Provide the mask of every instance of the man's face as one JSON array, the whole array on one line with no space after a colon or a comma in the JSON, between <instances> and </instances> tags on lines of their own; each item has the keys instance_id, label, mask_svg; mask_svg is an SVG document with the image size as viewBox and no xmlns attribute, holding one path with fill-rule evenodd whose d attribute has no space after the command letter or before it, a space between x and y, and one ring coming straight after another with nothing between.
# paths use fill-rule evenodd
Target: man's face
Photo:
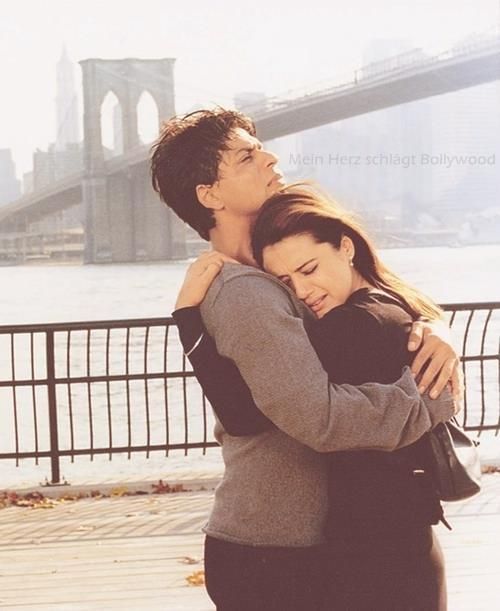
<instances>
[{"instance_id":1,"label":"man's face","mask_svg":"<svg viewBox=\"0 0 500 611\"><path fill-rule=\"evenodd\" d=\"M221 161L219 165L219 178L213 187L219 202L224 205L224 209L235 216L255 216L264 202L285 184L282 173L276 166L278 159L276 155L263 149L262 144L259 140L241 128L236 128L228 140L228 149L223 152Z\"/></svg>"}]
</instances>

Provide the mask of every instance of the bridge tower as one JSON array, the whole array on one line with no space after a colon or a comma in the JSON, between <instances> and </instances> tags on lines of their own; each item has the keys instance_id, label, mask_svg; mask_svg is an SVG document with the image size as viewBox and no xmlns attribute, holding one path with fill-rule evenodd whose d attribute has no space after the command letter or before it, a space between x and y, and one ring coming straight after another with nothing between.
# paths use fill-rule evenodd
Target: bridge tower
<instances>
[{"instance_id":1,"label":"bridge tower","mask_svg":"<svg viewBox=\"0 0 500 611\"><path fill-rule=\"evenodd\" d=\"M83 201L85 209L85 261L89 263L119 262L176 258L184 256L185 242L182 227L172 213L161 205L148 180L149 172L144 172L144 165L134 161L133 151L140 148L137 106L143 92L148 92L156 104L160 121L175 115L174 96L173 59L144 59L128 58L115 60L87 59L82 61L84 110L84 160ZM123 143L123 158L117 158L118 167L109 168L105 161L101 129L101 107L105 98L110 91L115 95L121 107Z\"/></svg>"}]
</instances>

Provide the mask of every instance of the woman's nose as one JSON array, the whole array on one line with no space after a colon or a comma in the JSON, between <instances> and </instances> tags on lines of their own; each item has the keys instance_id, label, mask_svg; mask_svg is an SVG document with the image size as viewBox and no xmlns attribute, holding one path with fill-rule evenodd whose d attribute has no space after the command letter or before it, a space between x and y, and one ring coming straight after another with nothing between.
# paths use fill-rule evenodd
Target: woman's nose
<instances>
[{"instance_id":1,"label":"woman's nose","mask_svg":"<svg viewBox=\"0 0 500 611\"><path fill-rule=\"evenodd\" d=\"M294 280L293 285L294 283L294 289L296 294L299 299L304 300L311 294L311 288L306 281L302 280Z\"/></svg>"}]
</instances>

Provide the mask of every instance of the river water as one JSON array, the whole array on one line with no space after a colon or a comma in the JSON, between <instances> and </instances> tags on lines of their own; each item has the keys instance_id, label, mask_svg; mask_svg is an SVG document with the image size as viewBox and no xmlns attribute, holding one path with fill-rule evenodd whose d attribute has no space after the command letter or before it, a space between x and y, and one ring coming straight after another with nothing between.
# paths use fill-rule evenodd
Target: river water
<instances>
[{"instance_id":1,"label":"river water","mask_svg":"<svg viewBox=\"0 0 500 611\"><path fill-rule=\"evenodd\" d=\"M72 266L74 265L0 267L0 324L10 324L153 317L169 315L174 305L177 291L182 281L187 262L168 263ZM385 262L398 273L439 302L472 302L492 300L500 301L500 244L454 248L389 249L381 253Z\"/></svg>"},{"instance_id":2,"label":"river water","mask_svg":"<svg viewBox=\"0 0 500 611\"><path fill-rule=\"evenodd\" d=\"M0 324L12 324L155 317L170 316L188 261L168 263L76 266L78 265L0 267ZM383 260L395 271L440 303L500 301L500 244L452 248L391 249L381 252ZM102 459L89 460L85 457L77 457L74 463L63 464L63 473L71 483L125 479L153 479L157 477L167 478L180 471L220 471L222 467L219 450L212 450L205 456L196 451L187 457L179 454L166 458L157 455L147 461L138 456L129 461L117 455L112 462ZM35 484L44 479L48 472L48 465L43 460L38 468L29 461L22 461L20 469L6 460L0 464L1 480L4 486ZM6 423L5 417L0 414L0 422Z\"/></svg>"}]
</instances>

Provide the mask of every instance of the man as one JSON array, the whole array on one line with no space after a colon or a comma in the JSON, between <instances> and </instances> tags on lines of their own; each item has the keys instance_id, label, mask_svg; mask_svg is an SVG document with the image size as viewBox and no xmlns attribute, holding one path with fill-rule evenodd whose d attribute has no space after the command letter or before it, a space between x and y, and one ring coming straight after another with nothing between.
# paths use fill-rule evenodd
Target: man
<instances>
[{"instance_id":1,"label":"man","mask_svg":"<svg viewBox=\"0 0 500 611\"><path fill-rule=\"evenodd\" d=\"M225 477L216 492L215 505L206 532L206 574L208 591L220 610L315 610L320 603L322 526L327 507L325 462L320 452L360 448L393 449L413 442L438 422L446 420L455 412L450 396L433 402L419 396L409 373L393 385L331 386L306 334L312 315L279 281L256 269L250 246L251 227L263 202L285 184L275 155L263 149L251 120L236 112L221 109L200 112L167 121L152 154L152 183L164 201L219 252L202 256L189 270L187 280L179 295L175 316L195 370L209 399L227 385L227 401L234 402L235 423L217 423L216 436L221 444L226 467ZM452 349L427 329L417 326L410 340L417 345L422 334L427 337L412 366L416 372L430 360L420 384L423 390L438 376L432 390L437 396L457 367L457 358ZM204 362L202 357L213 337L221 355L232 360L243 376L265 421L271 421L275 427L257 420L252 423L254 435L245 435L235 429L247 416L231 395L231 381L217 378L216 364ZM205 334L202 322L189 306L199 303L190 279L194 276L209 285L225 260L233 259L244 265L224 265L201 305L202 319L210 335Z\"/></svg>"}]
</instances>

